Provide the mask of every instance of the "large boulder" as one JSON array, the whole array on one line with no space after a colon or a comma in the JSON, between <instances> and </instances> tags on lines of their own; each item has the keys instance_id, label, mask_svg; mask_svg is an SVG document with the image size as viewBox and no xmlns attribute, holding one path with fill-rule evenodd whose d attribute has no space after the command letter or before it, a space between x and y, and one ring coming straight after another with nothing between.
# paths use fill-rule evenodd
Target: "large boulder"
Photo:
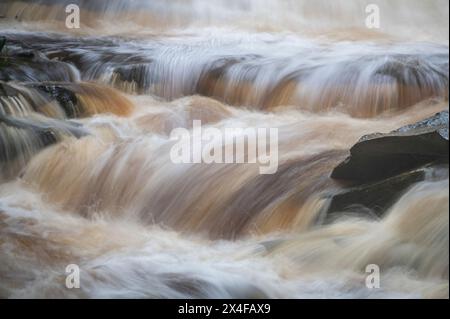
<instances>
[{"instance_id":1,"label":"large boulder","mask_svg":"<svg viewBox=\"0 0 450 319\"><path fill-rule=\"evenodd\" d=\"M331 176L342 183L343 188L325 195L329 200L323 212L320 216L321 222L330 222L342 216L352 214L360 216L381 217L395 202L402 195L413 185L424 180L439 180L448 179L449 174L448 161L449 153L448 136L449 116L448 111L443 111L428 119L403 127L388 134L374 134L363 137L350 151L350 156L334 169Z\"/></svg>"},{"instance_id":2,"label":"large boulder","mask_svg":"<svg viewBox=\"0 0 450 319\"><path fill-rule=\"evenodd\" d=\"M448 137L448 127L449 115L448 111L443 111L428 119L411 125L406 126L387 134L374 134L365 136L355 145L350 149L350 156L333 170L331 177L335 179L362 183L381 180L432 163L448 163L449 142Z\"/></svg>"}]
</instances>

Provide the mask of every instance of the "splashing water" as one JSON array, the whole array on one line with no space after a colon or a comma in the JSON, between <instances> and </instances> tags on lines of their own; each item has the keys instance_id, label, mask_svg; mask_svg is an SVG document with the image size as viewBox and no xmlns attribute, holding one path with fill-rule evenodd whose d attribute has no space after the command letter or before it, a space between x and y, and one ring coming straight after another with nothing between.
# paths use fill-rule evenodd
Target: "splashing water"
<instances>
[{"instance_id":1,"label":"splashing water","mask_svg":"<svg viewBox=\"0 0 450 319\"><path fill-rule=\"evenodd\" d=\"M75 298L448 298L449 249L448 212L448 177L443 180L426 179L406 191L380 220L346 215L329 225L318 224L318 217L328 203L324 194L337 193L343 186L329 177L332 169L348 156L348 150L363 135L376 132L388 132L423 119L448 107L448 1L356 1L195 0L185 1L71 1L37 0L0 2L0 34L8 40L5 62L0 67L0 297ZM256 164L175 164L170 161L171 131L179 127L191 129L194 119L224 132L227 127L274 127L279 129L279 168L275 175L260 175ZM64 5L75 2L81 6L82 29L61 32L65 19ZM382 28L373 32L364 26L366 4L377 3L382 13ZM67 264L78 264L82 270L80 289L69 290L64 286ZM365 267L373 263L382 268L382 288L367 290Z\"/></svg>"}]
</instances>

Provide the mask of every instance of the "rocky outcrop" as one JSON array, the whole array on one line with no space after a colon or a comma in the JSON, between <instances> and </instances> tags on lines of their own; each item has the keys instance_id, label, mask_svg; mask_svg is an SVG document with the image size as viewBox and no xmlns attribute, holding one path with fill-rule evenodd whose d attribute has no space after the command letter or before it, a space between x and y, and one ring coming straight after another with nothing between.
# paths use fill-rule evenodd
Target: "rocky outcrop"
<instances>
[{"instance_id":1,"label":"rocky outcrop","mask_svg":"<svg viewBox=\"0 0 450 319\"><path fill-rule=\"evenodd\" d=\"M447 110L432 117L414 124L406 126L387 134L374 134L363 137L350 151L350 156L334 169L331 176L346 186L339 191L328 195L330 201L321 217L327 223L340 217L343 213L381 217L392 205L404 193L413 185L424 180L441 180L449 177L448 161L449 153L448 135L449 115Z\"/></svg>"},{"instance_id":2,"label":"rocky outcrop","mask_svg":"<svg viewBox=\"0 0 450 319\"><path fill-rule=\"evenodd\" d=\"M449 148L448 133L448 126L449 114L447 110L425 120L402 128L388 134L374 134L363 137L358 143L351 148L349 157L342 163L334 169L331 176L335 179L357 182L379 181L422 166L426 164L448 162L448 152Z\"/></svg>"}]
</instances>

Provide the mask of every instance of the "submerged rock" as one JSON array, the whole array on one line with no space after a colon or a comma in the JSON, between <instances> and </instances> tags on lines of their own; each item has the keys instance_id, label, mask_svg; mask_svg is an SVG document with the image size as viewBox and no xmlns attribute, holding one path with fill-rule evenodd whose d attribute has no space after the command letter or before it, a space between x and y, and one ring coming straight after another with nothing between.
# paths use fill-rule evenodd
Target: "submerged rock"
<instances>
[{"instance_id":1,"label":"submerged rock","mask_svg":"<svg viewBox=\"0 0 450 319\"><path fill-rule=\"evenodd\" d=\"M355 145L350 149L350 156L333 170L331 177L335 179L344 180L359 183L382 180L413 169L432 163L448 163L448 153L449 149L448 132L448 120L449 116L448 111L443 111L428 119L411 125L406 126L387 134L374 134L365 136Z\"/></svg>"},{"instance_id":2,"label":"submerged rock","mask_svg":"<svg viewBox=\"0 0 450 319\"><path fill-rule=\"evenodd\" d=\"M4 47L5 47L6 42L6 38L4 37L0 37L0 53L2 52Z\"/></svg>"},{"instance_id":3,"label":"submerged rock","mask_svg":"<svg viewBox=\"0 0 450 319\"><path fill-rule=\"evenodd\" d=\"M69 64L64 62L49 59L38 51L32 50L17 49L13 48L8 50L8 52L2 56L3 60L0 69L0 81L32 82L53 81L74 82L79 80L79 75L75 68Z\"/></svg>"},{"instance_id":4,"label":"submerged rock","mask_svg":"<svg viewBox=\"0 0 450 319\"><path fill-rule=\"evenodd\" d=\"M6 83L0 81L0 97L3 96L5 97L10 96L14 96L18 94L19 92L11 86Z\"/></svg>"},{"instance_id":5,"label":"submerged rock","mask_svg":"<svg viewBox=\"0 0 450 319\"><path fill-rule=\"evenodd\" d=\"M77 107L78 101L75 93L62 85L51 83L40 83L42 84L31 85L31 87L35 88L46 95L51 99L56 100L63 109L68 118L75 118L78 112Z\"/></svg>"},{"instance_id":6,"label":"submerged rock","mask_svg":"<svg viewBox=\"0 0 450 319\"><path fill-rule=\"evenodd\" d=\"M0 180L11 178L24 167L31 157L43 149L59 142L65 137L71 137L80 138L89 134L81 125L68 121L63 121L46 118L36 114L30 117L13 117L0 114Z\"/></svg>"},{"instance_id":7,"label":"submerged rock","mask_svg":"<svg viewBox=\"0 0 450 319\"><path fill-rule=\"evenodd\" d=\"M111 113L120 116L125 116L130 114L133 108L133 104L124 96L119 92L109 87L104 86L92 83L45 82L35 83L6 83L0 81L0 114L8 115L19 116L36 112L49 117L60 119L86 117L101 113Z\"/></svg>"},{"instance_id":8,"label":"submerged rock","mask_svg":"<svg viewBox=\"0 0 450 319\"><path fill-rule=\"evenodd\" d=\"M64 84L30 83L20 84L22 83L6 83L0 81L0 114L8 116L17 116L28 115L35 112L43 114L50 117L61 118L74 118L76 115L77 99L74 93L64 87ZM51 107L59 109L57 110L49 111ZM58 103L51 104L55 101Z\"/></svg>"},{"instance_id":9,"label":"submerged rock","mask_svg":"<svg viewBox=\"0 0 450 319\"><path fill-rule=\"evenodd\" d=\"M346 216L353 214L359 216L362 214L374 217L381 217L398 199L402 195L414 184L427 180L442 180L449 177L448 165L438 165L436 166L426 166L379 181L355 186L347 188L336 194L331 195L329 204L326 208L325 222L329 223L342 216L344 212Z\"/></svg>"}]
</instances>

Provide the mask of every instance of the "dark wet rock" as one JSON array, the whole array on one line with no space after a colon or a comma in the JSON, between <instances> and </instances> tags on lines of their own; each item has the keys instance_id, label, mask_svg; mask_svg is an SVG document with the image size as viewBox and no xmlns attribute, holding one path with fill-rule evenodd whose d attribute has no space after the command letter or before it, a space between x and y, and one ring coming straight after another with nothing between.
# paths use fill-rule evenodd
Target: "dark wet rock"
<instances>
[{"instance_id":1,"label":"dark wet rock","mask_svg":"<svg viewBox=\"0 0 450 319\"><path fill-rule=\"evenodd\" d=\"M56 143L60 141L62 136L73 136L77 138L80 138L89 134L80 125L67 121L59 121L51 119L47 119L43 120L39 119L23 118L17 118L0 115L0 123L3 129L10 128L24 132L38 140L38 145L31 145L34 146L45 147ZM5 139L5 136L12 136L4 134L0 138L0 142L3 146L8 144L16 142L13 138ZM6 160L6 158L0 157L0 160ZM2 152L3 155L8 154L8 152Z\"/></svg>"},{"instance_id":2,"label":"dark wet rock","mask_svg":"<svg viewBox=\"0 0 450 319\"><path fill-rule=\"evenodd\" d=\"M49 83L43 83L39 84L34 84L30 85L30 87L37 89L51 99L55 99L64 110L66 114L69 118L75 118L77 115L77 98L75 93L63 85L59 84Z\"/></svg>"},{"instance_id":3,"label":"dark wet rock","mask_svg":"<svg viewBox=\"0 0 450 319\"><path fill-rule=\"evenodd\" d=\"M5 83L0 81L0 86L6 89L0 89L0 114L11 115L38 113L54 118L60 119L85 117L100 113L112 113L121 116L129 115L133 107L132 103L125 97L113 89L105 86L89 83L48 82L34 83Z\"/></svg>"},{"instance_id":4,"label":"dark wet rock","mask_svg":"<svg viewBox=\"0 0 450 319\"><path fill-rule=\"evenodd\" d=\"M449 115L447 110L425 120L406 126L387 134L378 133L365 136L350 150L351 155L334 169L331 177L343 183L344 188L337 192L325 196L330 201L320 216L321 222L330 222L344 215L349 215L380 217L411 187L416 183L424 181L449 179L448 156L448 124Z\"/></svg>"},{"instance_id":5,"label":"dark wet rock","mask_svg":"<svg viewBox=\"0 0 450 319\"><path fill-rule=\"evenodd\" d=\"M46 36L38 35L28 36L24 34L7 34L6 36L13 49L11 56L17 59L38 61L31 54L39 54L39 60L43 63L51 63L61 70L56 69L57 74L51 74L53 77L38 78L34 75L30 76L34 78L26 81L39 82L45 81L62 82L73 82L78 76L86 80L92 80L107 81L111 85L121 89L128 89L132 87L127 84L133 83L133 93L142 93L147 91L150 87L158 82L157 72L151 72L151 65L153 60L147 56L152 49L147 49L144 54L137 50L133 52L117 51L118 45L114 41L98 38L94 40L87 38L65 38L55 34L52 38ZM62 73L67 66L73 74L73 67L77 72L71 78ZM4 75L2 80L6 81L11 80L12 76L8 77ZM114 74L105 79L104 74ZM19 82L25 75L20 74ZM0 80L3 77L0 72ZM19 77L16 73L15 78Z\"/></svg>"},{"instance_id":6,"label":"dark wet rock","mask_svg":"<svg viewBox=\"0 0 450 319\"><path fill-rule=\"evenodd\" d=\"M4 37L0 37L0 53L2 52L6 44L6 38Z\"/></svg>"},{"instance_id":7,"label":"dark wet rock","mask_svg":"<svg viewBox=\"0 0 450 319\"><path fill-rule=\"evenodd\" d=\"M31 157L43 149L59 142L66 136L71 136L81 138L89 133L79 125L68 121L62 121L46 118L39 116L17 118L0 114L0 180L11 178L17 174L25 165Z\"/></svg>"},{"instance_id":8,"label":"dark wet rock","mask_svg":"<svg viewBox=\"0 0 450 319\"><path fill-rule=\"evenodd\" d=\"M349 181L357 183L363 183L382 180L413 169L432 163L448 163L448 153L449 149L448 136L448 111L444 111L426 120L410 125L406 126L387 134L374 134L363 137L358 143L351 148L350 152L350 156L333 170L331 177L335 179Z\"/></svg>"},{"instance_id":9,"label":"dark wet rock","mask_svg":"<svg viewBox=\"0 0 450 319\"><path fill-rule=\"evenodd\" d=\"M419 132L423 130L423 131L427 131L435 129L441 136L447 140L449 140L449 111L444 111L439 113L432 117L416 123L409 125L403 127L393 132L396 133L407 133L413 131Z\"/></svg>"},{"instance_id":10,"label":"dark wet rock","mask_svg":"<svg viewBox=\"0 0 450 319\"><path fill-rule=\"evenodd\" d=\"M76 94L73 90L70 89L70 84L66 83L45 82L39 83L26 83L22 84L16 83L13 85L0 81L0 97L19 98L19 97L24 100L32 107L34 111L40 113L40 108L52 101L56 101L62 109L68 118L73 118L77 117L79 109L78 108L78 102ZM0 114L6 111L1 109L6 106L3 105L4 102L0 100Z\"/></svg>"},{"instance_id":11,"label":"dark wet rock","mask_svg":"<svg viewBox=\"0 0 450 319\"><path fill-rule=\"evenodd\" d=\"M114 74L118 77L112 80L115 82L111 84L115 86L120 88L121 83L133 83L135 86L136 93L143 93L147 91L153 85L157 83L157 78L152 75L149 63L140 63L136 64L115 67Z\"/></svg>"},{"instance_id":12,"label":"dark wet rock","mask_svg":"<svg viewBox=\"0 0 450 319\"><path fill-rule=\"evenodd\" d=\"M34 112L41 113L41 108L48 104L53 99L45 96L30 84L8 83L0 81L0 114L12 116L22 113L27 113Z\"/></svg>"},{"instance_id":13,"label":"dark wet rock","mask_svg":"<svg viewBox=\"0 0 450 319\"><path fill-rule=\"evenodd\" d=\"M12 96L16 96L20 93L18 91L11 86L6 83L2 82L0 82L0 97Z\"/></svg>"},{"instance_id":14,"label":"dark wet rock","mask_svg":"<svg viewBox=\"0 0 450 319\"><path fill-rule=\"evenodd\" d=\"M79 76L69 64L62 62L48 59L45 55L36 50L12 47L2 57L2 62L0 66L0 81L32 82L51 81L59 81L72 82L77 80Z\"/></svg>"},{"instance_id":15,"label":"dark wet rock","mask_svg":"<svg viewBox=\"0 0 450 319\"><path fill-rule=\"evenodd\" d=\"M21 121L17 119L8 118L4 117L0 117L0 129L1 133L0 144L0 161L5 162L12 161L19 157L24 150L22 147L16 147L22 144L26 146L26 142L33 142L33 145L29 145L29 149L39 149L56 143L59 141L57 132L50 127L44 127ZM11 134L15 131L16 134ZM20 141L17 139L23 139Z\"/></svg>"},{"instance_id":16,"label":"dark wet rock","mask_svg":"<svg viewBox=\"0 0 450 319\"><path fill-rule=\"evenodd\" d=\"M4 116L0 115L0 122L8 126L13 127L18 129L22 129L31 131L39 136L41 135L46 137L51 136L62 135L60 134L70 135L79 138L88 134L86 130L84 130L80 124L74 122L68 121L62 121L53 119L45 118L17 118L8 116ZM44 145L52 144L52 142L48 143L44 143ZM50 141L54 140L51 137Z\"/></svg>"},{"instance_id":17,"label":"dark wet rock","mask_svg":"<svg viewBox=\"0 0 450 319\"><path fill-rule=\"evenodd\" d=\"M322 216L325 220L325 224L331 222L345 214L345 216L352 215L358 216L381 217L398 199L402 195L414 184L427 180L442 180L449 177L448 165L438 165L436 166L427 166L404 173L379 181L350 187L330 196L330 200L329 205L325 208L326 213Z\"/></svg>"},{"instance_id":18,"label":"dark wet rock","mask_svg":"<svg viewBox=\"0 0 450 319\"><path fill-rule=\"evenodd\" d=\"M440 65L444 68L436 70L430 60L424 59L420 56L416 56L407 54L395 54L389 57L388 57L385 63L381 64L375 72L375 74L393 79L397 83L406 87L412 86L417 90L424 90L429 89L430 74L434 71L437 71L436 74L440 79L442 84L441 89L445 90L448 86L448 72L445 72L445 67L449 67L445 61ZM446 58L446 56L438 56L441 57Z\"/></svg>"}]
</instances>

